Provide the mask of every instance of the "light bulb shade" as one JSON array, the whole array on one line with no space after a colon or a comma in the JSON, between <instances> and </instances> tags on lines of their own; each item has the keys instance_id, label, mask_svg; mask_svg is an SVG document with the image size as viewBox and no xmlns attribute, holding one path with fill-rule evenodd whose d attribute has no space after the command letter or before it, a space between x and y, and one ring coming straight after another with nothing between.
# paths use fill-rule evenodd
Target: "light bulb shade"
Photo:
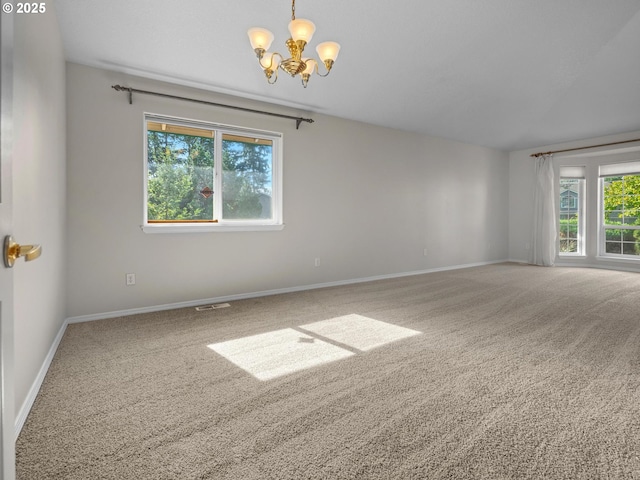
<instances>
[{"instance_id":1,"label":"light bulb shade","mask_svg":"<svg viewBox=\"0 0 640 480\"><path fill-rule=\"evenodd\" d=\"M280 63L280 55L275 55L271 52L266 52L263 57L260 61L261 65L265 70L269 69L272 70L276 70Z\"/></svg>"},{"instance_id":2,"label":"light bulb shade","mask_svg":"<svg viewBox=\"0 0 640 480\"><path fill-rule=\"evenodd\" d=\"M324 63L328 60L335 61L337 58L341 47L338 43L329 41L328 42L324 42L317 45L316 50L320 58Z\"/></svg>"},{"instance_id":3,"label":"light bulb shade","mask_svg":"<svg viewBox=\"0 0 640 480\"><path fill-rule=\"evenodd\" d=\"M306 65L306 69L301 73L310 75L313 74L314 69L316 65L316 61L310 58L306 58L302 60L304 61Z\"/></svg>"},{"instance_id":4,"label":"light bulb shade","mask_svg":"<svg viewBox=\"0 0 640 480\"><path fill-rule=\"evenodd\" d=\"M297 41L301 40L307 43L309 43L314 33L316 28L313 22L309 20L303 19L294 19L289 24L289 31L293 40Z\"/></svg>"},{"instance_id":5,"label":"light bulb shade","mask_svg":"<svg viewBox=\"0 0 640 480\"><path fill-rule=\"evenodd\" d=\"M255 27L248 30L248 34L250 41L251 45L254 50L258 48L262 49L267 50L269 49L274 39L273 33L266 29L258 27Z\"/></svg>"}]
</instances>

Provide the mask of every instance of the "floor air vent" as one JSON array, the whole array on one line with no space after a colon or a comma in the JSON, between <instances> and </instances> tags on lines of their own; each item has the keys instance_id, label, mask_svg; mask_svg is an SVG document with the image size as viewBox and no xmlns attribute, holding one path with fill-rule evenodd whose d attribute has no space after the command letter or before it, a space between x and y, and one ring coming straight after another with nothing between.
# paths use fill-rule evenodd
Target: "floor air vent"
<instances>
[{"instance_id":1,"label":"floor air vent","mask_svg":"<svg viewBox=\"0 0 640 480\"><path fill-rule=\"evenodd\" d=\"M196 307L196 311L208 311L213 310L230 307L230 303L219 303L221 304L216 304L200 306Z\"/></svg>"}]
</instances>

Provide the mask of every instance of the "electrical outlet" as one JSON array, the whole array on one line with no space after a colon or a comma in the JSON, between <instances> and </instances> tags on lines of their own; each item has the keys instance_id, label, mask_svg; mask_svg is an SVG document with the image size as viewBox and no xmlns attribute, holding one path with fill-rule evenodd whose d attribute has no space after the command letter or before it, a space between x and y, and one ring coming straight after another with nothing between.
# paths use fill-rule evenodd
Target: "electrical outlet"
<instances>
[{"instance_id":1,"label":"electrical outlet","mask_svg":"<svg viewBox=\"0 0 640 480\"><path fill-rule=\"evenodd\" d=\"M315 267L319 267L320 265L320 258L315 258L315 264L314 262Z\"/></svg>"},{"instance_id":2,"label":"electrical outlet","mask_svg":"<svg viewBox=\"0 0 640 480\"><path fill-rule=\"evenodd\" d=\"M424 248L423 251L423 256L425 256L426 258L427 254L427 248Z\"/></svg>"},{"instance_id":3,"label":"electrical outlet","mask_svg":"<svg viewBox=\"0 0 640 480\"><path fill-rule=\"evenodd\" d=\"M136 278L134 273L128 273L130 274L126 274L126 284L127 286L131 286L136 284Z\"/></svg>"}]
</instances>

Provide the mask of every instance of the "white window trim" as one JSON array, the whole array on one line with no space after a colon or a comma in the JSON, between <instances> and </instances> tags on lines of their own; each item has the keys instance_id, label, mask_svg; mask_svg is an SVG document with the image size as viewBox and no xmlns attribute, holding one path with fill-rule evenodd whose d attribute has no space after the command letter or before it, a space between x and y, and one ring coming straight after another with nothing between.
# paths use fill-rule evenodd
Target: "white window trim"
<instances>
[{"instance_id":1,"label":"white window trim","mask_svg":"<svg viewBox=\"0 0 640 480\"><path fill-rule=\"evenodd\" d=\"M605 226L603 217L604 215L604 175L600 175L598 179L598 252L597 259L609 261L628 262L640 263L640 255L611 254L606 252L606 229L625 229L640 230L640 226L634 225ZM613 176L637 174L638 173L629 173L613 174L609 173L605 176ZM607 164L601 164L607 167Z\"/></svg>"},{"instance_id":2,"label":"white window trim","mask_svg":"<svg viewBox=\"0 0 640 480\"><path fill-rule=\"evenodd\" d=\"M586 257L586 214L585 216L586 208L586 179L584 177L577 177L563 176L559 179L572 179L581 180L579 189L577 206L579 222L578 229L578 252L560 252L558 249L558 257ZM562 212L562 208L559 208L558 213Z\"/></svg>"},{"instance_id":3,"label":"white window trim","mask_svg":"<svg viewBox=\"0 0 640 480\"><path fill-rule=\"evenodd\" d=\"M179 225L171 224L156 225L152 224L142 225L141 228L144 233L154 234L171 233L199 233L222 232L238 232L261 231L279 231L284 229L284 224L268 224L236 225L230 225L225 223L221 224L209 224L205 225L184 223Z\"/></svg>"},{"instance_id":4,"label":"white window trim","mask_svg":"<svg viewBox=\"0 0 640 480\"><path fill-rule=\"evenodd\" d=\"M283 185L283 133L229 125L144 112L143 117L144 146L143 177L143 216L141 228L144 233L156 234L161 233L199 233L222 232L275 231L284 230L283 215L283 199L282 195ZM273 218L266 220L225 220L221 218L221 202L214 203L214 216L221 219L216 223L170 223L156 224L148 222L148 206L147 201L148 189L148 159L147 124L151 120L194 127L200 126L207 129L216 130L215 143L216 160L214 164L214 191L222 191L222 161L218 159L217 154L222 152L222 135L226 133L243 134L273 140L272 175L272 196Z\"/></svg>"}]
</instances>

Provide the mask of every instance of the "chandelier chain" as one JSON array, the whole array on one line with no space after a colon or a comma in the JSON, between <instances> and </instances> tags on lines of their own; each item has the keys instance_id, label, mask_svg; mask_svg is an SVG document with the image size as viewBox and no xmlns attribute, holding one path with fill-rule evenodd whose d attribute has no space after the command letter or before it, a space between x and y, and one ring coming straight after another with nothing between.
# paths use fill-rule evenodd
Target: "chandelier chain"
<instances>
[{"instance_id":1,"label":"chandelier chain","mask_svg":"<svg viewBox=\"0 0 640 480\"><path fill-rule=\"evenodd\" d=\"M292 0L292 20L295 20L295 0Z\"/></svg>"}]
</instances>

